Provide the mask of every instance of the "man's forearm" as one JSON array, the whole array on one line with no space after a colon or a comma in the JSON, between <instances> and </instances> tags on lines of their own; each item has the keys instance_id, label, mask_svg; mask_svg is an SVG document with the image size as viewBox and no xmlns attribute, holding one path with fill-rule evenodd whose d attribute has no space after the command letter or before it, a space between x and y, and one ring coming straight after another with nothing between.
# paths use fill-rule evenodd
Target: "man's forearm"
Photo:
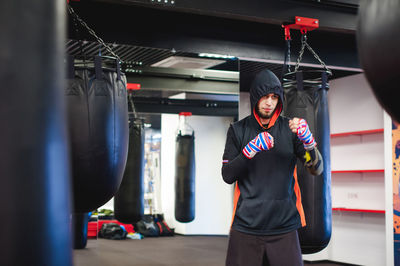
<instances>
[{"instance_id":1,"label":"man's forearm","mask_svg":"<svg viewBox=\"0 0 400 266\"><path fill-rule=\"evenodd\" d=\"M244 174L246 174L245 173L247 169L247 163L248 159L241 153L231 161L224 162L222 168L222 175L223 179L226 183L231 184L238 180L238 178Z\"/></svg>"},{"instance_id":2,"label":"man's forearm","mask_svg":"<svg viewBox=\"0 0 400 266\"><path fill-rule=\"evenodd\" d=\"M308 151L306 151L306 160L305 165L308 171L313 175L318 175L322 174L324 166L323 165L323 161L322 157L320 153L316 147L314 147L314 148Z\"/></svg>"}]
</instances>

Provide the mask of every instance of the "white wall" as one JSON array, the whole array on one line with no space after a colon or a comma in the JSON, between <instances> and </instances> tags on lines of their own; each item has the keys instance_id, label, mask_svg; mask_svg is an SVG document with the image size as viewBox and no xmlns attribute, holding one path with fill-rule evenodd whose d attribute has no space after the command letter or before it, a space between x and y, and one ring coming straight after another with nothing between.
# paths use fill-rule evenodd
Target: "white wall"
<instances>
[{"instance_id":1,"label":"white wall","mask_svg":"<svg viewBox=\"0 0 400 266\"><path fill-rule=\"evenodd\" d=\"M394 240L393 223L394 217L393 210L394 200L393 202L394 196L393 174L392 155L392 150L393 146L392 139L392 120L388 114L384 111L384 133L385 173L385 206L386 214L385 212L386 236L386 266L394 266Z\"/></svg>"},{"instance_id":2,"label":"white wall","mask_svg":"<svg viewBox=\"0 0 400 266\"><path fill-rule=\"evenodd\" d=\"M385 214L349 212L342 212L332 211L332 237L328 246L323 252L304 256L305 260L319 260L326 259L339 262L366 265L385 265L386 261L385 235ZM359 74L330 81L330 88L328 95L331 133L337 133L358 131L383 128L383 111L374 96L363 74ZM383 173L332 173L332 206L358 209L385 210L385 181ZM357 135L331 138L331 170L351 170L384 169L384 137L382 133L367 135Z\"/></svg>"},{"instance_id":3,"label":"white wall","mask_svg":"<svg viewBox=\"0 0 400 266\"><path fill-rule=\"evenodd\" d=\"M330 118L331 133L336 133L383 128L383 110L379 105L366 79L363 74L359 74L342 78L336 79L330 81L330 89L328 92L328 99Z\"/></svg>"},{"instance_id":4,"label":"white wall","mask_svg":"<svg viewBox=\"0 0 400 266\"><path fill-rule=\"evenodd\" d=\"M249 115L250 115L251 111L250 96L249 92L240 92L239 107L239 120L240 120L244 118Z\"/></svg>"},{"instance_id":5,"label":"white wall","mask_svg":"<svg viewBox=\"0 0 400 266\"><path fill-rule=\"evenodd\" d=\"M114 197L112 197L109 201L102 206L97 209L99 210L103 209L114 210Z\"/></svg>"},{"instance_id":6,"label":"white wall","mask_svg":"<svg viewBox=\"0 0 400 266\"><path fill-rule=\"evenodd\" d=\"M196 177L195 206L196 210L194 222L186 223L181 223L175 220L174 213L174 203L175 193L174 189L175 179L175 132L178 126L178 115L172 114L163 114L161 122L161 132L162 136L161 147L161 188L162 208L167 223L174 228L177 233L189 235L205 234L210 235L228 235L232 216L233 204L233 186L224 183L221 176L222 156L225 144L227 130L233 118L204 116L193 116L187 117L187 121L193 128L195 132L195 155Z\"/></svg>"}]
</instances>

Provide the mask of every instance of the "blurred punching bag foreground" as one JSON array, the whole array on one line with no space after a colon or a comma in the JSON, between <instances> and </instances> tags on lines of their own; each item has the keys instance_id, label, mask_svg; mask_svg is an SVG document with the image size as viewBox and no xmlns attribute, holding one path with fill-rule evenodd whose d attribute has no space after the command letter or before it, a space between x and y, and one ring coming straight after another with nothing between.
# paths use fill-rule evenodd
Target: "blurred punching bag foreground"
<instances>
[{"instance_id":1,"label":"blurred punching bag foreground","mask_svg":"<svg viewBox=\"0 0 400 266\"><path fill-rule=\"evenodd\" d=\"M129 139L128 158L122 182L118 191L114 197L114 213L117 220L123 223L134 224L140 220L144 214L144 144L145 140L144 121L135 117L130 118L129 133ZM129 96L132 109L134 109L131 93Z\"/></svg>"},{"instance_id":2,"label":"blurred punching bag foreground","mask_svg":"<svg viewBox=\"0 0 400 266\"><path fill-rule=\"evenodd\" d=\"M0 202L2 202L0 229L0 265L61 266L72 265L72 246L70 224L70 190L69 181L70 175L64 99L64 67L63 58L65 46L65 0L53 0L32 1L24 0L1 0L0 7L0 118L2 127L0 131Z\"/></svg>"},{"instance_id":3,"label":"blurred punching bag foreground","mask_svg":"<svg viewBox=\"0 0 400 266\"><path fill-rule=\"evenodd\" d=\"M176 138L175 163L175 219L180 222L184 223L193 221L195 217L195 161L194 138L194 131L186 121L186 117L192 114L187 112L183 112L179 114L179 125Z\"/></svg>"},{"instance_id":4,"label":"blurred punching bag foreground","mask_svg":"<svg viewBox=\"0 0 400 266\"><path fill-rule=\"evenodd\" d=\"M74 208L74 213L84 213L90 212L103 205L112 198L117 191L121 183L126 162L128 145L128 112L126 86L126 77L120 70L119 62L115 59L111 62L102 61L101 56L96 56L91 64L87 62L83 64L75 62L69 57L68 84L65 94L67 100L68 120L68 125L71 142Z\"/></svg>"},{"instance_id":5,"label":"blurred punching bag foreground","mask_svg":"<svg viewBox=\"0 0 400 266\"><path fill-rule=\"evenodd\" d=\"M297 163L297 177L301 193L301 197L305 215L306 222L306 226L298 229L300 243L303 254L307 254L319 252L327 246L331 238L332 224L331 188L330 143L330 130L327 94L329 88L328 79L328 73L324 71L306 72L299 71L286 74L283 83L285 99L284 108L284 115L291 118L295 117L304 118L307 122L311 131L314 136L319 150L323 159L324 170L321 175L315 176L310 174L299 159Z\"/></svg>"},{"instance_id":6,"label":"blurred punching bag foreground","mask_svg":"<svg viewBox=\"0 0 400 266\"><path fill-rule=\"evenodd\" d=\"M356 34L357 38L358 53L362 67L367 78L378 101L381 105L395 120L400 121L399 88L398 68L400 61L400 0L369 0L367 1L361 1L358 14L359 18Z\"/></svg>"}]
</instances>

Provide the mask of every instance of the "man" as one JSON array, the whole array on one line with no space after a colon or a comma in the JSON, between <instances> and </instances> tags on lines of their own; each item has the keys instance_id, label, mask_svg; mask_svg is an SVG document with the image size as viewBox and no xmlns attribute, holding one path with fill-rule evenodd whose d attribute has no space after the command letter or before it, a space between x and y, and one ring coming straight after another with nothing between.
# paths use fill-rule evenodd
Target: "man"
<instances>
[{"instance_id":1,"label":"man","mask_svg":"<svg viewBox=\"0 0 400 266\"><path fill-rule=\"evenodd\" d=\"M236 182L234 201L234 210L226 261L226 265L255 266L261 265L294 266L303 264L297 232L298 228L305 226L305 219L295 169L297 158L303 161L311 174L318 175L322 173L323 167L322 158L316 147L315 141L305 120L297 118L290 119L280 115L283 108L283 90L278 78L270 70L264 70L257 74L250 88L250 97L252 112L250 116L232 124L229 128L223 158L222 175L225 182L229 184Z\"/></svg>"}]
</instances>

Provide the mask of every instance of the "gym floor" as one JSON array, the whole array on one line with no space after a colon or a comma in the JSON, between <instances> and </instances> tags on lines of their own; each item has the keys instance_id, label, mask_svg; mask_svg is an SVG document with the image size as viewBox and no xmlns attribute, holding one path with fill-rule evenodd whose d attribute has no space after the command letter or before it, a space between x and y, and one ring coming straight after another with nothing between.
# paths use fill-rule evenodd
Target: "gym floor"
<instances>
[{"instance_id":1,"label":"gym floor","mask_svg":"<svg viewBox=\"0 0 400 266\"><path fill-rule=\"evenodd\" d=\"M126 266L130 265L139 266L185 266L189 265L193 266L197 265L218 266L224 266L226 250L227 249L228 237L224 236L186 236L176 235L172 237L150 237L139 240L128 239L124 240L89 239L86 249L74 250L74 266ZM323 266L346 265L346 264L333 263L329 262L309 263L305 262L304 265Z\"/></svg>"}]
</instances>

